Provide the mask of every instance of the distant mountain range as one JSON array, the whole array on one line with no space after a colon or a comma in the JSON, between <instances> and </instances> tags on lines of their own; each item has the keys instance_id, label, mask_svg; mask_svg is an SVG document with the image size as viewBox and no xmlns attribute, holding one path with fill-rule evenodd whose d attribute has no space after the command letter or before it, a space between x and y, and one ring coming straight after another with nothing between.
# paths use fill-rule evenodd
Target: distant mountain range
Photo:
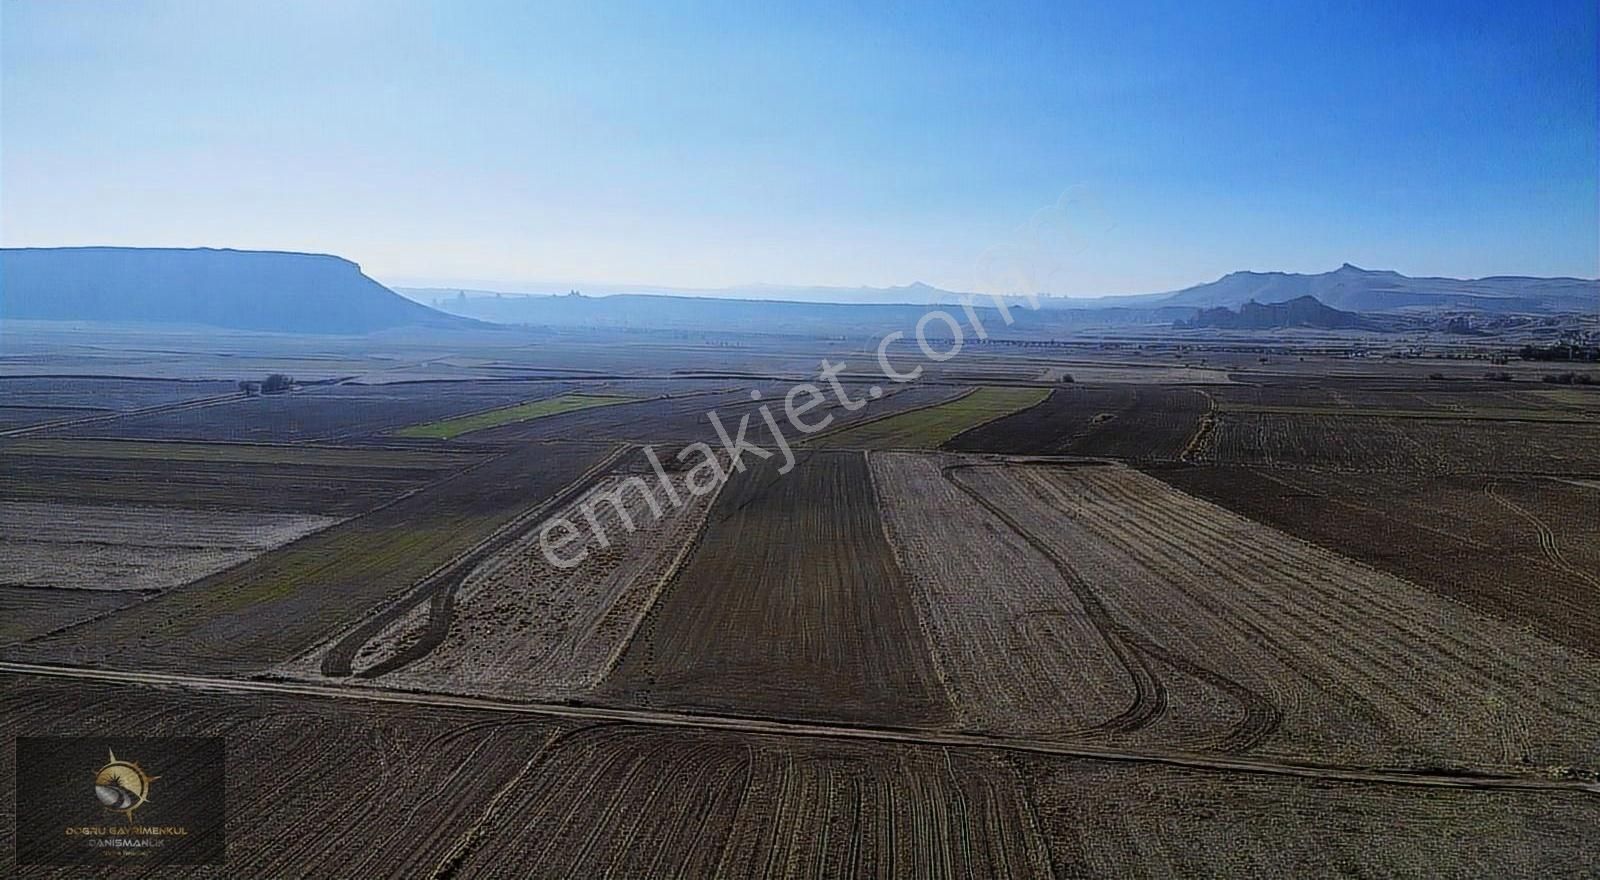
<instances>
[{"instance_id":1,"label":"distant mountain range","mask_svg":"<svg viewBox=\"0 0 1600 880\"><path fill-rule=\"evenodd\" d=\"M1246 302L1235 311L1224 306L1202 309L1195 318L1181 325L1187 327L1244 330L1259 330L1297 328L1369 330L1377 327L1357 313L1332 308L1323 304L1315 297L1307 295L1283 302L1269 303Z\"/></svg>"},{"instance_id":2,"label":"distant mountain range","mask_svg":"<svg viewBox=\"0 0 1600 880\"><path fill-rule=\"evenodd\" d=\"M607 296L508 294L460 290L406 289L407 293L450 313L493 323L550 327L697 332L796 334L818 336L867 337L896 328L911 329L929 310L931 304L847 303L714 298L644 294L616 294ZM986 296L973 302L986 326L1024 337L1049 337L1097 326L1149 325L1160 326L1191 317L1196 311L1191 307L1109 308L1082 310L1012 308L1012 324L1006 325ZM954 300L949 305L961 314ZM935 333L944 325L934 324Z\"/></svg>"},{"instance_id":3,"label":"distant mountain range","mask_svg":"<svg viewBox=\"0 0 1600 880\"><path fill-rule=\"evenodd\" d=\"M663 296L684 299L738 300L839 305L900 305L935 306L958 305L969 295L981 303L993 304L993 297L946 290L920 282L905 285L886 287L845 287L756 284L722 288L686 288L640 285L537 284L505 285L517 289L487 289L480 287L395 287L397 291L419 302L431 305L459 297L476 298L487 296L516 297L538 297L563 296L575 290L590 298L636 295ZM1023 305L1027 300L1020 296L1006 296L1005 300L1014 305Z\"/></svg>"},{"instance_id":4,"label":"distant mountain range","mask_svg":"<svg viewBox=\"0 0 1600 880\"><path fill-rule=\"evenodd\" d=\"M318 334L357 334L402 327L457 328L477 325L469 319L448 315L406 299L363 274L357 264L335 256L299 253L218 249L161 249L106 247L0 249L0 318L46 320L188 324L247 330Z\"/></svg>"},{"instance_id":5,"label":"distant mountain range","mask_svg":"<svg viewBox=\"0 0 1600 880\"><path fill-rule=\"evenodd\" d=\"M264 251L83 247L0 249L0 319L189 324L248 330L320 334L359 334L405 327L468 329L490 323L541 326L856 336L916 322L930 307L954 308L970 297L976 309L993 310L994 300L920 284L886 288L849 288L758 286L659 295L660 289L599 296L511 294L453 289L403 289L405 297L363 274L355 263L330 255ZM1007 332L1025 338L1050 338L1094 327L1173 325L1241 327L1325 326L1331 328L1442 324L1446 315L1544 315L1600 313L1600 281L1568 278L1495 277L1471 280L1412 278L1389 271L1369 271L1348 264L1323 274L1235 272L1216 281L1173 292L1088 299L1041 296L1039 310L1017 309ZM1348 313L1390 317L1369 324L1354 324ZM1230 316L1207 310L1240 309Z\"/></svg>"},{"instance_id":6,"label":"distant mountain range","mask_svg":"<svg viewBox=\"0 0 1600 880\"><path fill-rule=\"evenodd\" d=\"M1509 276L1469 279L1406 276L1396 272L1364 269L1348 264L1324 274L1237 271L1212 282L1170 292L1083 298L1044 295L1038 299L1043 308L1077 310L1239 307L1249 302L1269 304L1311 295L1327 306L1347 311L1409 313L1445 310L1505 314L1594 313L1600 310L1600 280ZM581 286L582 292L591 298L630 294L668 295L677 297L843 304L884 304L926 306L957 305L970 296L980 305L993 302L989 296L950 291L919 282L897 287L809 287L757 285L715 289L692 289L639 286ZM497 295L495 291L451 288L398 288L405 296L452 311L459 311L457 299L476 300ZM537 292L501 293L502 298L566 294L568 286L542 285ZM1005 298L1015 306L1025 302L1020 296Z\"/></svg>"},{"instance_id":7,"label":"distant mountain range","mask_svg":"<svg viewBox=\"0 0 1600 880\"><path fill-rule=\"evenodd\" d=\"M1492 314L1573 312L1591 314L1600 313L1600 280L1508 276L1468 279L1406 276L1394 271L1365 270L1347 263L1334 271L1318 274L1234 272L1216 281L1165 294L1102 298L1079 302L1133 306L1190 306L1198 308L1238 307L1248 302L1279 303L1310 295L1331 308L1357 312L1472 311Z\"/></svg>"}]
</instances>

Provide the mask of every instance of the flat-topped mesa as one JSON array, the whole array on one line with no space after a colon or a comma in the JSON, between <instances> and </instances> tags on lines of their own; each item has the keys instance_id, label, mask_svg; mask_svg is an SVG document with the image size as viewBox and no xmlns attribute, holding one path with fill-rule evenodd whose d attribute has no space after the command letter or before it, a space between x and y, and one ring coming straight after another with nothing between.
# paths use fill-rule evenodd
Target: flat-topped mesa
<instances>
[{"instance_id":1,"label":"flat-topped mesa","mask_svg":"<svg viewBox=\"0 0 1600 880\"><path fill-rule=\"evenodd\" d=\"M12 319L183 324L263 331L334 334L358 334L405 326L466 327L476 322L444 314L404 298L363 274L356 263L333 255L288 252L198 248L71 247L0 249L0 317Z\"/></svg>"}]
</instances>

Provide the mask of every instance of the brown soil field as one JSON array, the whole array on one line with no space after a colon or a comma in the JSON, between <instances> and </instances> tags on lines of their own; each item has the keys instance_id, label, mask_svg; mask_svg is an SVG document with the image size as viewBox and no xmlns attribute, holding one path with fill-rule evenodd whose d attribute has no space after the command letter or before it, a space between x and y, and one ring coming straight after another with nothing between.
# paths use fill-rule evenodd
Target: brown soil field
<instances>
[{"instance_id":1,"label":"brown soil field","mask_svg":"<svg viewBox=\"0 0 1600 880\"><path fill-rule=\"evenodd\" d=\"M20 428L41 425L73 418L109 412L111 411L95 408L59 407L41 408L10 405L0 405L0 430Z\"/></svg>"},{"instance_id":2,"label":"brown soil field","mask_svg":"<svg viewBox=\"0 0 1600 880\"><path fill-rule=\"evenodd\" d=\"M236 390L236 384L230 381L115 378L84 376L52 376L32 377L0 376L0 399L9 405L43 407L70 407L110 411L127 411L226 394Z\"/></svg>"},{"instance_id":3,"label":"brown soil field","mask_svg":"<svg viewBox=\"0 0 1600 880\"><path fill-rule=\"evenodd\" d=\"M420 491L222 572L193 582L119 614L7 650L7 656L97 665L112 661L148 668L253 671L283 663L374 607L406 593L417 581L493 534L497 528L550 496L612 450L596 444L529 444L433 483Z\"/></svg>"},{"instance_id":4,"label":"brown soil field","mask_svg":"<svg viewBox=\"0 0 1600 880\"><path fill-rule=\"evenodd\" d=\"M1211 464L1296 467L1363 472L1600 474L1600 422L1565 423L1558 426L1534 421L1519 421L1338 415L1321 413L1241 412L1219 411L1214 426L1195 450L1194 460Z\"/></svg>"},{"instance_id":5,"label":"brown soil field","mask_svg":"<svg viewBox=\"0 0 1600 880\"><path fill-rule=\"evenodd\" d=\"M704 521L714 495L693 496L680 473L672 478L684 508L674 508L653 482L647 488L656 493L664 514L658 519L630 488L626 495L635 528L631 531L609 505L597 505L597 517L611 545L605 549L589 544L590 557L565 570L549 563L540 548L541 518L525 535L485 561L465 577L446 609L448 633L430 652L374 679L381 686L547 700L588 693L609 672ZM419 603L367 642L355 656L356 670L372 668L420 639L437 607L431 603ZM582 506L591 496L587 493L552 515L583 524ZM611 475L596 482L591 493L615 492L625 478ZM294 665L300 674L320 672L319 652Z\"/></svg>"},{"instance_id":6,"label":"brown soil field","mask_svg":"<svg viewBox=\"0 0 1600 880\"><path fill-rule=\"evenodd\" d=\"M1017 761L1051 851L1055 877L1457 877L1574 878L1592 876L1600 816L1600 798L1585 794L1470 791L1331 782L1246 774L1222 775L1176 768L1030 759Z\"/></svg>"},{"instance_id":7,"label":"brown soil field","mask_svg":"<svg viewBox=\"0 0 1600 880\"><path fill-rule=\"evenodd\" d=\"M1049 877L1048 856L1012 770L998 757L931 748L829 746L769 738L656 731L610 726L581 729L552 742L484 825L482 842L459 857L459 876L516 878L532 864L551 876L688 877Z\"/></svg>"},{"instance_id":8,"label":"brown soil field","mask_svg":"<svg viewBox=\"0 0 1600 880\"><path fill-rule=\"evenodd\" d=\"M1412 581L1439 594L1592 655L1600 656L1600 618L1591 611L1600 572L1600 487L1550 478L1354 474L1238 468L1175 467L1152 469L1150 473L1175 486L1244 515Z\"/></svg>"},{"instance_id":9,"label":"brown soil field","mask_svg":"<svg viewBox=\"0 0 1600 880\"><path fill-rule=\"evenodd\" d=\"M538 876L700 877L805 876L938 877L1235 876L1474 876L1558 878L1590 876L1600 801L1590 794L1555 791L1487 791L1299 778L910 743L897 744L565 721L468 709L263 693L203 692L0 674L0 735L104 735L108 722L152 736L227 737L228 864L162 868L161 877L511 877ZM25 878L86 876L83 870L12 865L15 801L0 798L0 873ZM15 749L0 750L0 774L15 778ZM153 799L140 818L159 819L160 799Z\"/></svg>"},{"instance_id":10,"label":"brown soil field","mask_svg":"<svg viewBox=\"0 0 1600 880\"><path fill-rule=\"evenodd\" d=\"M724 487L691 554L649 614L602 691L627 702L656 707L724 711L732 714L902 724L937 723L949 717L949 705L921 633L914 607L879 521L877 495L863 455L852 452L807 452L792 473L778 475L778 460L752 461Z\"/></svg>"},{"instance_id":11,"label":"brown soil field","mask_svg":"<svg viewBox=\"0 0 1600 880\"><path fill-rule=\"evenodd\" d=\"M141 458L110 461L106 459L0 454L0 498L18 501L66 501L112 505L122 504L196 510L292 512L342 516L360 513L443 476L448 471L437 468L374 468L180 461Z\"/></svg>"},{"instance_id":12,"label":"brown soil field","mask_svg":"<svg viewBox=\"0 0 1600 880\"><path fill-rule=\"evenodd\" d=\"M1044 403L962 433L944 445L947 450L966 452L1093 455L1132 459L1174 460L1181 455L1210 407L1205 391L1194 388L1132 385L1075 385L1056 389Z\"/></svg>"},{"instance_id":13,"label":"brown soil field","mask_svg":"<svg viewBox=\"0 0 1600 880\"><path fill-rule=\"evenodd\" d=\"M869 456L887 531L961 725L964 729L1062 734L1103 726L1134 700L1134 688L1118 657L1051 560L1039 552L998 517L945 478L941 468L955 457L900 453L876 453Z\"/></svg>"},{"instance_id":14,"label":"brown soil field","mask_svg":"<svg viewBox=\"0 0 1600 880\"><path fill-rule=\"evenodd\" d=\"M27 677L0 677L0 732L8 739L19 734L107 736L108 726L142 736L226 736L227 760L228 860L225 866L169 866L158 871L162 877L348 877L429 876L442 854L468 833L505 783L516 776L558 728L534 719L500 719L436 709L422 714L405 707L256 695L168 692L81 683L64 685ZM82 868L21 867L11 864L14 800L6 797L0 818L0 873L17 877L114 876L119 872L91 873ZM15 749L0 749L0 773L15 777ZM160 784L157 780L150 805L140 812L142 822L158 819Z\"/></svg>"},{"instance_id":15,"label":"brown soil field","mask_svg":"<svg viewBox=\"0 0 1600 880\"><path fill-rule=\"evenodd\" d=\"M118 462L153 460L189 463L227 463L247 466L265 464L287 467L324 467L350 469L407 469L430 470L453 469L473 463L479 458L468 452L429 451L413 449L377 449L357 447L275 444L188 442L99 439L51 439L27 437L0 442L0 453L5 456L56 457L71 459L99 459Z\"/></svg>"},{"instance_id":16,"label":"brown soil field","mask_svg":"<svg viewBox=\"0 0 1600 880\"><path fill-rule=\"evenodd\" d=\"M1593 416L1600 407L1600 393L1587 393L1580 389L1550 390L1551 386L1535 383L1504 383L1498 382L1397 384L1376 378L1353 381L1318 380L1268 384L1236 384L1208 389L1223 409L1287 407L1318 409L1334 413L1366 410L1408 412L1424 415L1493 418L1567 419Z\"/></svg>"},{"instance_id":17,"label":"brown soil field","mask_svg":"<svg viewBox=\"0 0 1600 880\"><path fill-rule=\"evenodd\" d=\"M1587 719L1600 711L1600 662L1447 601L1417 586L1253 522L1124 467L989 466L953 471L952 477L1006 510L1098 597L1137 658L1154 691L1141 725L1114 733L1120 741L1398 766L1600 766L1600 749Z\"/></svg>"}]
</instances>

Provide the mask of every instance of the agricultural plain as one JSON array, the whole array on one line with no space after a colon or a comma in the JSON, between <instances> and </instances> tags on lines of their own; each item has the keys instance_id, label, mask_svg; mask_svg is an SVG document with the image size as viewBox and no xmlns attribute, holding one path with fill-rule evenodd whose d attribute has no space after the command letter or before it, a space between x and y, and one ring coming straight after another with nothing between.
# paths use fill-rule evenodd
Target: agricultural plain
<instances>
[{"instance_id":1,"label":"agricultural plain","mask_svg":"<svg viewBox=\"0 0 1600 880\"><path fill-rule=\"evenodd\" d=\"M1593 612L1600 397L1528 381L1430 381L1409 365L1265 363L1253 352L1162 354L985 350L875 399L859 373L813 414L834 417L826 434L795 440L796 467L746 454L734 465L708 414L775 451L761 415L825 355L865 363L856 353L763 340L746 351L679 344L613 351L561 342L474 359L339 356L316 381L285 395L245 397L224 382L149 385L100 379L0 380L19 390L0 460L0 733L100 733L109 720L150 733L229 737L230 869L246 876L806 876L1403 875L1573 877L1593 874L1600 745L1600 635ZM579 565L554 566L540 550L540 527L553 515L585 526ZM727 482L698 495L674 454L699 441L719 454ZM592 540L585 505L609 539Z\"/></svg>"}]
</instances>

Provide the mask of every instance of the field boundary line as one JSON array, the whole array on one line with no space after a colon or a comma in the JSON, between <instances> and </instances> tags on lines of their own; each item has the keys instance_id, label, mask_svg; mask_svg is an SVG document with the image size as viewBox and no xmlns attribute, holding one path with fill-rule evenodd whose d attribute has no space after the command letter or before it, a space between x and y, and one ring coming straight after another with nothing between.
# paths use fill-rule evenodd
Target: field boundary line
<instances>
[{"instance_id":1,"label":"field boundary line","mask_svg":"<svg viewBox=\"0 0 1600 880\"><path fill-rule=\"evenodd\" d=\"M707 504L688 540L684 541L673 561L657 582L640 614L636 617L625 638L621 640L611 654L602 670L595 677L591 686L596 687L610 676L648 618L654 611L665 591L678 575L686 561L699 546L705 528L721 494L730 481L720 481L716 491Z\"/></svg>"},{"instance_id":2,"label":"field boundary line","mask_svg":"<svg viewBox=\"0 0 1600 880\"><path fill-rule=\"evenodd\" d=\"M1050 391L1032 404L1014 410L983 422L971 426L959 432L940 444L939 450L943 450L947 448L962 436L1005 418L1017 416L1044 405L1060 390L1060 382L1044 386L1023 386L1027 387L1047 387Z\"/></svg>"},{"instance_id":3,"label":"field boundary line","mask_svg":"<svg viewBox=\"0 0 1600 880\"><path fill-rule=\"evenodd\" d=\"M858 725L562 703L515 702L495 699L272 679L248 679L34 664L0 661L0 673L160 688L177 688L200 692L233 692L374 702L516 714L584 721L608 722L755 735L966 748L1072 757L1121 763L1159 764L1204 771L1252 773L1337 782L1404 785L1417 787L1542 792L1576 792L1600 796L1600 782L1529 776L1509 776L1466 769L1457 772L1415 771L1163 750L1125 750L1075 741L999 736L921 728Z\"/></svg>"},{"instance_id":4,"label":"field boundary line","mask_svg":"<svg viewBox=\"0 0 1600 880\"><path fill-rule=\"evenodd\" d=\"M809 445L825 438L867 426L885 420L956 402L978 391L980 386L966 386L954 395L905 409L882 413L863 420L842 425L802 439L795 445ZM879 399L880 401L888 398L899 392L893 392Z\"/></svg>"},{"instance_id":5,"label":"field boundary line","mask_svg":"<svg viewBox=\"0 0 1600 880\"><path fill-rule=\"evenodd\" d=\"M514 516L480 540L409 585L404 592L365 615L337 641L332 640L322 666L323 674L327 676L329 658L337 651L347 651L349 663L339 677L356 676L371 677L400 668L427 652L376 673L372 671L405 656L405 652L360 671L355 670L354 663L360 648L406 612L425 599L434 600L443 590L445 619L441 625L433 619L436 607L429 610L428 633L421 640L426 643L437 626L444 626L446 637L453 614L453 593L463 580L496 552L509 546L543 515L567 500L576 497L596 479L616 465L633 447L619 444L613 451L574 479L534 506ZM366 639L346 649L344 644L367 627L373 627ZM448 580L459 568L460 579Z\"/></svg>"},{"instance_id":6,"label":"field boundary line","mask_svg":"<svg viewBox=\"0 0 1600 880\"><path fill-rule=\"evenodd\" d=\"M1195 431L1177 457L1177 461L1191 463L1200 446L1215 428L1217 421L1218 410L1216 398L1208 391L1204 389L1197 389L1208 400L1208 410L1197 422Z\"/></svg>"},{"instance_id":7,"label":"field boundary line","mask_svg":"<svg viewBox=\"0 0 1600 880\"><path fill-rule=\"evenodd\" d=\"M487 827L498 815L503 803L521 781L543 757L557 740L562 738L568 733L558 730L550 733L521 769L503 784L493 795L476 821L466 829L435 866L429 876L437 880L456 876L461 866L487 835Z\"/></svg>"},{"instance_id":8,"label":"field boundary line","mask_svg":"<svg viewBox=\"0 0 1600 880\"><path fill-rule=\"evenodd\" d=\"M224 404L249 398L244 392L231 392L226 394L152 406L133 410L111 412L82 418L61 420L0 431L0 437L17 437L38 431L111 421L125 417L160 414Z\"/></svg>"},{"instance_id":9,"label":"field boundary line","mask_svg":"<svg viewBox=\"0 0 1600 880\"><path fill-rule=\"evenodd\" d=\"M913 595L910 604L923 640L922 647L927 650L936 676L949 704L951 717L964 724L970 720L970 715L958 701L950 683L944 661L935 647L935 642L927 616L923 613L922 605L926 598ZM881 451L862 450L873 494L874 503L881 514L876 518L885 543L890 549L892 558L901 575L901 581L909 587L908 592L921 591L922 587L911 587L911 578L907 573L902 549L889 533L888 516L884 514L879 490L877 474L872 470L873 455L881 455Z\"/></svg>"}]
</instances>

